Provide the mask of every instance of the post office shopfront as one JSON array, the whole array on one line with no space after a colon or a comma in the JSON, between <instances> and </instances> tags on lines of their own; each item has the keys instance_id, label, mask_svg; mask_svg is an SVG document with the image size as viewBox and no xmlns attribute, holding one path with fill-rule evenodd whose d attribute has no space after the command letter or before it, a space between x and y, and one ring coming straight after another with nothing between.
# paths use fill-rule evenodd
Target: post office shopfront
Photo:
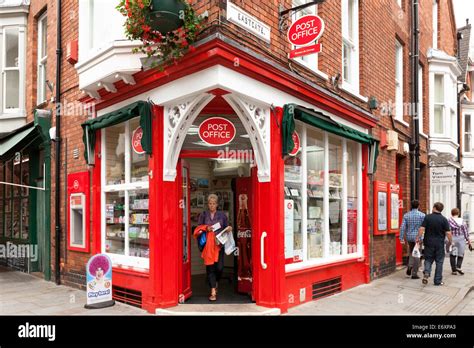
<instances>
[{"instance_id":1,"label":"post office shopfront","mask_svg":"<svg viewBox=\"0 0 474 348\"><path fill-rule=\"evenodd\" d=\"M236 282L235 291L243 293L258 305L279 309L284 313L289 307L364 283L369 282L368 241L368 223L369 189L367 175L370 155L374 155L376 142L369 134L376 121L368 114L286 72L275 69L270 65L216 38L198 47L195 52L165 73L148 70L135 75L136 85L119 87L117 93L103 95L94 118L83 124L86 153L92 176L92 253L108 252L113 262L114 292L116 298L133 302L151 312L191 301L198 293L199 253L191 235L197 213L206 208L206 195L217 193L233 227L239 251L229 263L229 271L233 267ZM214 145L201 139L200 126L214 117L235 128L230 142ZM250 161L238 164L239 150L251 152ZM241 60L238 68L231 63L236 56Z\"/></svg>"}]
</instances>

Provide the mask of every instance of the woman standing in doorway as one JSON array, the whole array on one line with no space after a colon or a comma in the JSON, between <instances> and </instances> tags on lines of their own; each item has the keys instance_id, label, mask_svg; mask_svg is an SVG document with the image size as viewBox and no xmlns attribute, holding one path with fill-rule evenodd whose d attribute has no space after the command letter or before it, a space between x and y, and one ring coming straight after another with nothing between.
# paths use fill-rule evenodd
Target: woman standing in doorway
<instances>
[{"instance_id":1,"label":"woman standing in doorway","mask_svg":"<svg viewBox=\"0 0 474 348\"><path fill-rule=\"evenodd\" d=\"M463 260L465 249L466 241L470 248L471 248L467 227L464 223L462 218L459 217L460 212L458 208L454 208L451 212L452 216L448 219L451 229L453 242L452 249L450 253L450 262L452 270L453 275L459 274L464 275L464 273L461 268Z\"/></svg>"},{"instance_id":2,"label":"woman standing in doorway","mask_svg":"<svg viewBox=\"0 0 474 348\"><path fill-rule=\"evenodd\" d=\"M208 231L213 231L216 235L228 226L228 219L224 212L217 210L218 206L218 196L214 194L210 194L208 197L208 210L202 212L199 217L198 225L208 225ZM224 264L224 248L220 247L218 259L214 264L206 265L206 270L208 283L211 289L211 294L209 298L210 301L217 301L217 293L218 283L222 275ZM219 223L221 227L214 231L211 227ZM232 229L229 225L229 230L232 231Z\"/></svg>"}]
</instances>

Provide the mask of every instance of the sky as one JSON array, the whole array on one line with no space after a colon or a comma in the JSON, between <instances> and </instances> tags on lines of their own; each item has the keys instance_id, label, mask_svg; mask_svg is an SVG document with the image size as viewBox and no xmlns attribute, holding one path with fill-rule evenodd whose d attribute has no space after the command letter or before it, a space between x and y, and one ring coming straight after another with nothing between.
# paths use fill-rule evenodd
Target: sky
<instances>
[{"instance_id":1,"label":"sky","mask_svg":"<svg viewBox=\"0 0 474 348\"><path fill-rule=\"evenodd\" d=\"M455 15L457 28L465 26L466 20L466 18L469 18L469 23L473 24L474 22L474 1L472 0L453 0Z\"/></svg>"},{"instance_id":2,"label":"sky","mask_svg":"<svg viewBox=\"0 0 474 348\"><path fill-rule=\"evenodd\" d=\"M466 25L466 18L469 18L469 22L472 26L471 33L471 43L470 52L471 56L474 56L474 40L472 37L474 33L474 0L453 0L454 9L456 22L456 25L458 28Z\"/></svg>"}]
</instances>

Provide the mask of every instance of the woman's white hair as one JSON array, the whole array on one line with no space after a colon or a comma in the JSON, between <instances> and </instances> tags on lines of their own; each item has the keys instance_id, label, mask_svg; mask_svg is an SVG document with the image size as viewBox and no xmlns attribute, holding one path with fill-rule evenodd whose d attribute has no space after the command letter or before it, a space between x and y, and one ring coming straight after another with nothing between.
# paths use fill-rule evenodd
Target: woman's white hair
<instances>
[{"instance_id":1,"label":"woman's white hair","mask_svg":"<svg viewBox=\"0 0 474 348\"><path fill-rule=\"evenodd\" d=\"M207 199L208 204L211 200L214 200L217 204L219 199L218 196L215 194L210 194Z\"/></svg>"}]
</instances>

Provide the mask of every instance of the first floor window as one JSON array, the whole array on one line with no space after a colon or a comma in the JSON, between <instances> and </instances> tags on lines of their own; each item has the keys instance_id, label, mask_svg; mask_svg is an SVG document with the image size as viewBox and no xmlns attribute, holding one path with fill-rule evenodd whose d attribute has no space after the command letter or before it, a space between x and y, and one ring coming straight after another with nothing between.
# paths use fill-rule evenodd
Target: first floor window
<instances>
[{"instance_id":1,"label":"first floor window","mask_svg":"<svg viewBox=\"0 0 474 348\"><path fill-rule=\"evenodd\" d=\"M47 69L47 15L45 12L38 21L38 51L37 80L38 85L37 96L37 104L43 103L46 99L46 85L47 75L46 77Z\"/></svg>"},{"instance_id":2,"label":"first floor window","mask_svg":"<svg viewBox=\"0 0 474 348\"><path fill-rule=\"evenodd\" d=\"M3 53L1 58L2 62L1 66L3 71L3 112L8 113L16 112L20 107L20 64L19 27L5 27L3 31L4 36L3 45Z\"/></svg>"},{"instance_id":3,"label":"first floor window","mask_svg":"<svg viewBox=\"0 0 474 348\"><path fill-rule=\"evenodd\" d=\"M444 75L438 74L434 76L434 133L440 135L444 134L444 127L445 123L444 120L445 110L444 87Z\"/></svg>"},{"instance_id":4,"label":"first floor window","mask_svg":"<svg viewBox=\"0 0 474 348\"><path fill-rule=\"evenodd\" d=\"M318 129L297 122L296 131L301 139L301 151L295 156L286 156L285 161L284 201L285 237L285 258L287 264L314 262L336 261L342 257L361 254L361 228L359 224L361 209L361 196L362 170L361 145L347 139L336 136Z\"/></svg>"},{"instance_id":5,"label":"first floor window","mask_svg":"<svg viewBox=\"0 0 474 348\"><path fill-rule=\"evenodd\" d=\"M471 119L471 115L469 114L465 114L464 119L464 152L468 153L472 151L473 150L472 137Z\"/></svg>"},{"instance_id":6,"label":"first floor window","mask_svg":"<svg viewBox=\"0 0 474 348\"><path fill-rule=\"evenodd\" d=\"M139 118L136 118L102 130L102 147L104 168L102 174L104 215L103 220L103 250L112 255L113 263L148 268L149 248L149 203L148 162L149 156L143 151L139 142L141 129L139 123Z\"/></svg>"}]
</instances>

